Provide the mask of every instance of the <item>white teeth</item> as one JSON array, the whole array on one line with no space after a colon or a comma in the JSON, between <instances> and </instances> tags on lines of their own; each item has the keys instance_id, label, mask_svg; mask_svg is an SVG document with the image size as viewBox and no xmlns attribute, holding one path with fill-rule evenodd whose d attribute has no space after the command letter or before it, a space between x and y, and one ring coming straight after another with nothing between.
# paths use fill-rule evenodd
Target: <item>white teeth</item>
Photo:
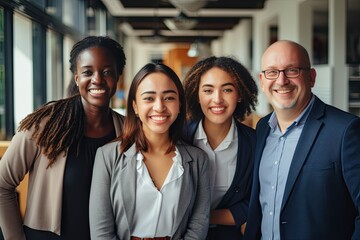
<instances>
[{"instance_id":1,"label":"white teeth","mask_svg":"<svg viewBox=\"0 0 360 240\"><path fill-rule=\"evenodd\" d=\"M90 89L89 91L92 93L98 94L105 93L105 90L103 89Z\"/></svg>"},{"instance_id":2,"label":"white teeth","mask_svg":"<svg viewBox=\"0 0 360 240\"><path fill-rule=\"evenodd\" d=\"M283 94L288 93L292 90L277 90L278 93Z\"/></svg>"},{"instance_id":3,"label":"white teeth","mask_svg":"<svg viewBox=\"0 0 360 240\"><path fill-rule=\"evenodd\" d=\"M224 107L220 107L222 108L218 107L216 108L212 108L213 111L221 111L225 109Z\"/></svg>"},{"instance_id":4,"label":"white teeth","mask_svg":"<svg viewBox=\"0 0 360 240\"><path fill-rule=\"evenodd\" d=\"M167 117L156 116L155 118L155 116L151 118L157 121L161 121L166 119Z\"/></svg>"}]
</instances>

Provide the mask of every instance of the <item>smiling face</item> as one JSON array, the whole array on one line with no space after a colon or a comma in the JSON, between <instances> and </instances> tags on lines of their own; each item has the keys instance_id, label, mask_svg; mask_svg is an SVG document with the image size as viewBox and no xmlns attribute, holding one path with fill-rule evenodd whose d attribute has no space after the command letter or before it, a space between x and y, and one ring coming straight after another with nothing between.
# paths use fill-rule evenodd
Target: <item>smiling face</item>
<instances>
[{"instance_id":1,"label":"smiling face","mask_svg":"<svg viewBox=\"0 0 360 240\"><path fill-rule=\"evenodd\" d=\"M300 70L300 73L298 77L290 78L286 77L282 71L276 80L266 79L263 73L259 74L261 89L266 95L269 101L272 105L275 111L280 111L287 112L295 117L299 115L307 105L311 97L311 89L315 83L316 73L314 69L308 70ZM293 67L310 68L310 64L308 56L304 49L294 43L285 41L281 41L275 43L268 48L265 52L262 59L262 70L268 70L272 69L277 70L281 70Z\"/></svg>"},{"instance_id":2,"label":"smiling face","mask_svg":"<svg viewBox=\"0 0 360 240\"><path fill-rule=\"evenodd\" d=\"M85 108L101 108L109 106L110 100L116 91L118 76L116 68L116 64L112 54L107 49L100 47L93 47L85 50L80 53L77 59L76 71L74 75L74 78L79 87L79 91Z\"/></svg>"},{"instance_id":3,"label":"smiling face","mask_svg":"<svg viewBox=\"0 0 360 240\"><path fill-rule=\"evenodd\" d=\"M237 101L239 100L239 94L236 88L235 82L233 78L227 73L220 68L214 67L209 70L201 76L200 80L199 89L199 101L203 112L205 117L205 122L213 124L227 124L230 126L232 120L232 116L234 112L237 105Z\"/></svg>"},{"instance_id":4,"label":"smiling face","mask_svg":"<svg viewBox=\"0 0 360 240\"><path fill-rule=\"evenodd\" d=\"M164 134L169 135L169 129L176 119L180 110L179 94L175 84L168 76L160 72L156 72L148 75L144 78L138 86L135 99L132 104L133 104L134 111L138 116L142 124L144 133L148 137L154 134Z\"/></svg>"}]
</instances>

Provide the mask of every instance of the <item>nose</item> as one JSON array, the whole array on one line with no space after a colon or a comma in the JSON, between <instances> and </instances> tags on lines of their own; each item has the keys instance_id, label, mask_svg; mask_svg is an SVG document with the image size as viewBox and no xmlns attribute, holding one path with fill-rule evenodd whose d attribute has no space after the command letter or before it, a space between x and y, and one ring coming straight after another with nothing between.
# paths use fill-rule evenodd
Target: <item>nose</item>
<instances>
[{"instance_id":1,"label":"nose","mask_svg":"<svg viewBox=\"0 0 360 240\"><path fill-rule=\"evenodd\" d=\"M92 75L91 82L94 84L100 84L102 81L102 75L100 73L96 72L94 72L93 77Z\"/></svg>"},{"instance_id":2,"label":"nose","mask_svg":"<svg viewBox=\"0 0 360 240\"><path fill-rule=\"evenodd\" d=\"M157 99L154 103L153 109L158 112L163 112L166 108L166 107L163 101L161 100L163 99Z\"/></svg>"},{"instance_id":3,"label":"nose","mask_svg":"<svg viewBox=\"0 0 360 240\"><path fill-rule=\"evenodd\" d=\"M214 91L214 95L213 102L219 104L220 102L221 104L223 100L222 91Z\"/></svg>"},{"instance_id":4,"label":"nose","mask_svg":"<svg viewBox=\"0 0 360 240\"><path fill-rule=\"evenodd\" d=\"M290 82L288 78L286 77L284 72L282 70L279 74L278 78L276 79L276 83L279 85L285 85L289 83Z\"/></svg>"}]
</instances>

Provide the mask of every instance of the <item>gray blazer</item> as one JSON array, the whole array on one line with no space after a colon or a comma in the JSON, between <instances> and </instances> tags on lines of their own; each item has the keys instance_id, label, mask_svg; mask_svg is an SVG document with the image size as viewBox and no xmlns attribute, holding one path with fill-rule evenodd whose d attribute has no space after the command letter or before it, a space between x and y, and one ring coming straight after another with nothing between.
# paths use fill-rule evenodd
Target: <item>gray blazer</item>
<instances>
[{"instance_id":1,"label":"gray blazer","mask_svg":"<svg viewBox=\"0 0 360 240\"><path fill-rule=\"evenodd\" d=\"M126 240L130 239L132 230L131 226L133 219L135 209L136 177L136 150L135 145L122 154L119 147L120 142L112 142L98 149L95 160L90 197L90 223L91 239L99 239L113 240L117 239ZM176 216L173 232L172 239L191 239L198 240L205 239L208 230L210 207L210 188L209 184L208 159L207 155L201 149L181 143L176 145L181 155L184 169L182 187L180 195L179 206Z\"/></svg>"}]
</instances>

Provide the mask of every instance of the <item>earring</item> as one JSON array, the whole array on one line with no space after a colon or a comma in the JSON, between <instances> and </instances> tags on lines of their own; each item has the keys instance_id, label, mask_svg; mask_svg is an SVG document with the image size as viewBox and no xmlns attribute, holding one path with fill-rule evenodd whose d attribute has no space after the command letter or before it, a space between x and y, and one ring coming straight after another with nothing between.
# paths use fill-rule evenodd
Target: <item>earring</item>
<instances>
[{"instance_id":1,"label":"earring","mask_svg":"<svg viewBox=\"0 0 360 240\"><path fill-rule=\"evenodd\" d=\"M76 81L76 86L79 86L77 82Z\"/></svg>"}]
</instances>

